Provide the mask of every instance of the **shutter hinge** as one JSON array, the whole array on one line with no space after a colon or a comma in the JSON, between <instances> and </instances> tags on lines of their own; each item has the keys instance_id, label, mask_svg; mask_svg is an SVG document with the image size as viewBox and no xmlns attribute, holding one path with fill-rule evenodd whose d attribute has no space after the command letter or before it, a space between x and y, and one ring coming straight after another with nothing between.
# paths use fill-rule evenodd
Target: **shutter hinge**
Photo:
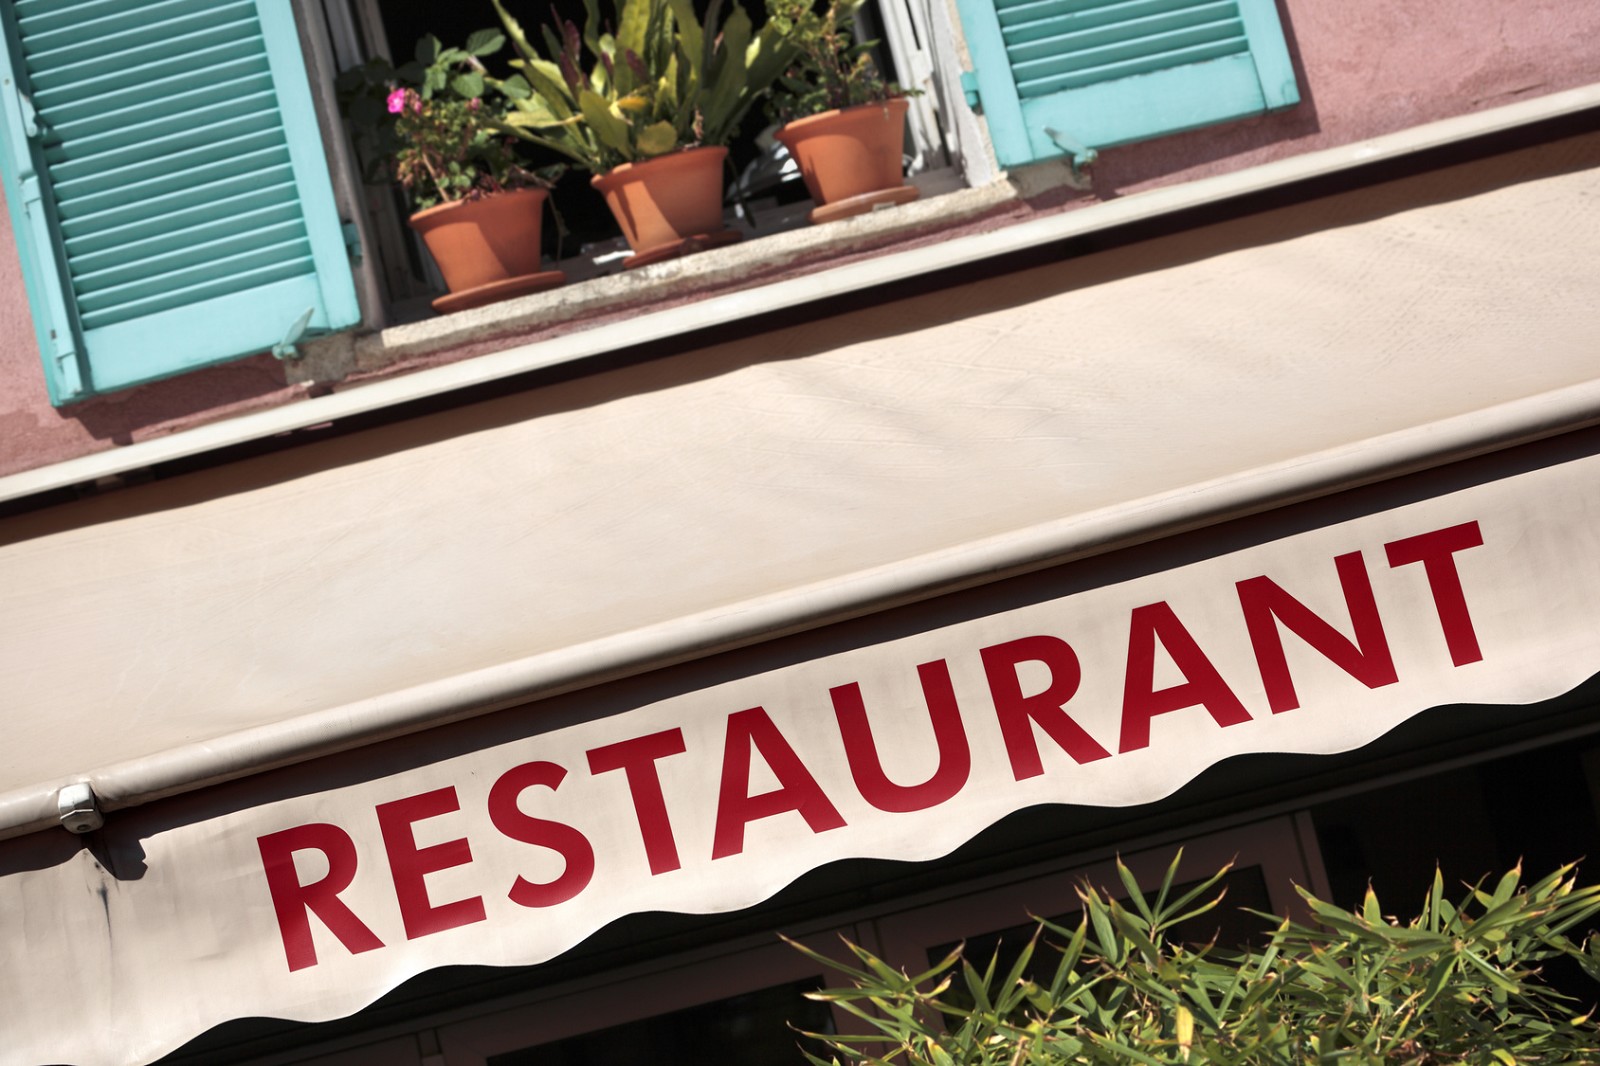
<instances>
[{"instance_id":1,"label":"shutter hinge","mask_svg":"<svg viewBox=\"0 0 1600 1066\"><path fill-rule=\"evenodd\" d=\"M963 71L960 76L960 83L964 93L966 101L969 107L976 112L981 112L982 108L977 77L975 72Z\"/></svg>"},{"instance_id":2,"label":"shutter hinge","mask_svg":"<svg viewBox=\"0 0 1600 1066\"><path fill-rule=\"evenodd\" d=\"M298 341L304 336L315 311L315 307L308 307L290 326L282 341L272 347L271 354L280 361L291 361L300 359L301 355L296 346Z\"/></svg>"},{"instance_id":3,"label":"shutter hinge","mask_svg":"<svg viewBox=\"0 0 1600 1066\"><path fill-rule=\"evenodd\" d=\"M34 257L39 265L45 288L43 298L47 307L49 350L46 355L55 365L55 385L61 400L75 399L85 394L76 335L70 324L71 313L59 274L54 268L56 236L45 212L42 183L36 174L27 174L20 181L24 215L28 222Z\"/></svg>"},{"instance_id":4,"label":"shutter hinge","mask_svg":"<svg viewBox=\"0 0 1600 1066\"><path fill-rule=\"evenodd\" d=\"M362 262L362 248L358 228L354 222L344 221L341 225L341 231L348 254L353 262L358 263Z\"/></svg>"},{"instance_id":5,"label":"shutter hinge","mask_svg":"<svg viewBox=\"0 0 1600 1066\"><path fill-rule=\"evenodd\" d=\"M1044 132L1059 148L1068 153L1069 160L1074 177L1083 178L1083 170L1095 162L1098 157L1097 150L1085 145L1069 135L1052 128L1046 127Z\"/></svg>"}]
</instances>

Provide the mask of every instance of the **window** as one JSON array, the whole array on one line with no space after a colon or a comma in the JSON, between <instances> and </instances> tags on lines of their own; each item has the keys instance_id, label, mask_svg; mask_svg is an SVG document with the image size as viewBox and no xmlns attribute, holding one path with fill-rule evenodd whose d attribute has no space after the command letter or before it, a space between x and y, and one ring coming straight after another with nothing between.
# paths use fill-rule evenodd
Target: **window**
<instances>
[{"instance_id":1,"label":"window","mask_svg":"<svg viewBox=\"0 0 1600 1066\"><path fill-rule=\"evenodd\" d=\"M805 998L805 993L835 984L838 975L828 972L767 932L736 946L716 945L672 959L599 974L513 1001L502 1001L473 1016L442 1021L433 1032L445 1066L589 1066L671 1065L712 1061L729 1066L802 1066L801 1039L791 1026L822 1033L861 1031L844 1010ZM809 930L803 939L841 961L847 957L838 933L860 940L860 929L848 928Z\"/></svg>"},{"instance_id":2,"label":"window","mask_svg":"<svg viewBox=\"0 0 1600 1066\"><path fill-rule=\"evenodd\" d=\"M1013 880L1002 874L997 883L957 892L942 901L880 918L876 923L886 961L914 973L938 961L959 941L967 943L967 958L981 969L995 951L1011 963L1035 928L1034 915L1049 917L1073 925L1078 920L1076 886L1087 880L1115 898L1127 896L1111 862L1106 861ZM1232 861L1226 905L1180 929L1176 935L1236 944L1268 927L1265 920L1239 912L1242 905L1278 914L1308 917L1292 885L1306 885L1324 899L1328 893L1315 836L1307 817L1297 814L1185 840L1179 882L1199 881ZM1159 884L1175 849L1163 847L1123 855L1122 859L1147 891Z\"/></svg>"},{"instance_id":3,"label":"window","mask_svg":"<svg viewBox=\"0 0 1600 1066\"><path fill-rule=\"evenodd\" d=\"M991 142L1002 167L1069 155L1084 158L1086 150L1128 143L1292 106L1300 99L1274 0L957 0L975 71L963 79L971 103L986 115Z\"/></svg>"},{"instance_id":4,"label":"window","mask_svg":"<svg viewBox=\"0 0 1600 1066\"><path fill-rule=\"evenodd\" d=\"M360 318L341 222L337 214L292 8L285 0L17 0L0 8L6 47L0 55L0 167L53 404L60 404L270 349L303 330L330 331L353 326Z\"/></svg>"}]
</instances>

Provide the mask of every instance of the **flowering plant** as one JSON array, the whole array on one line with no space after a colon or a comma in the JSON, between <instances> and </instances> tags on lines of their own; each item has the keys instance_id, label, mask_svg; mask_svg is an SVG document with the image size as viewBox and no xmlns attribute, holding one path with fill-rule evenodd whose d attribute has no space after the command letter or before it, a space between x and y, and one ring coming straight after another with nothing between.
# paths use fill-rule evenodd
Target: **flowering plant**
<instances>
[{"instance_id":1,"label":"flowering plant","mask_svg":"<svg viewBox=\"0 0 1600 1066\"><path fill-rule=\"evenodd\" d=\"M382 163L409 194L417 209L549 182L523 168L517 156L516 139L502 130L503 108L485 94L491 87L481 58L500 50L506 39L498 31L483 30L471 35L464 48L445 48L431 35L418 42L415 61L396 70L380 60L343 75L347 114L357 126L356 138L369 162Z\"/></svg>"},{"instance_id":2,"label":"flowering plant","mask_svg":"<svg viewBox=\"0 0 1600 1066\"><path fill-rule=\"evenodd\" d=\"M781 123L827 111L872 103L882 103L895 98L920 94L883 81L870 54L877 41L856 42L851 31L853 16L864 0L832 0L826 11L819 16L810 0L768 0L768 22L797 49L797 55L779 79L766 107L770 118Z\"/></svg>"}]
</instances>

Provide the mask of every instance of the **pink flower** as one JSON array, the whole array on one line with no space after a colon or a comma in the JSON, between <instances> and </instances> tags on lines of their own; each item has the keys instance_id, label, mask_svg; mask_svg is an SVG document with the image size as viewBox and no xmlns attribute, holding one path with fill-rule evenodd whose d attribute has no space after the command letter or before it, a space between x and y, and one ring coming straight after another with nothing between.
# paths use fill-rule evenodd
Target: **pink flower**
<instances>
[{"instance_id":1,"label":"pink flower","mask_svg":"<svg viewBox=\"0 0 1600 1066\"><path fill-rule=\"evenodd\" d=\"M468 102L469 109L475 111L479 109L481 105L481 102L479 98L473 98Z\"/></svg>"},{"instance_id":2,"label":"pink flower","mask_svg":"<svg viewBox=\"0 0 1600 1066\"><path fill-rule=\"evenodd\" d=\"M388 95L386 103L388 112L392 114L400 114L404 109L407 96L407 90L400 88L396 88Z\"/></svg>"}]
</instances>

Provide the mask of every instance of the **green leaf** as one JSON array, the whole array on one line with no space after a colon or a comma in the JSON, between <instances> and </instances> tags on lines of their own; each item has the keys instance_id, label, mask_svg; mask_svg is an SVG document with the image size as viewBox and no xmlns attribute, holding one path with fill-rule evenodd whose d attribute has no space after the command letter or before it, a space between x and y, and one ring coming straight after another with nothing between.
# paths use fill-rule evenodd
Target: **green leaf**
<instances>
[{"instance_id":1,"label":"green leaf","mask_svg":"<svg viewBox=\"0 0 1600 1066\"><path fill-rule=\"evenodd\" d=\"M415 58L417 62L425 65L433 63L441 49L441 44L437 37L429 34L419 39L415 47Z\"/></svg>"},{"instance_id":2,"label":"green leaf","mask_svg":"<svg viewBox=\"0 0 1600 1066\"><path fill-rule=\"evenodd\" d=\"M519 22L506 11L501 0L491 0L507 34L512 41L514 49L523 60L529 61L539 58L525 34Z\"/></svg>"},{"instance_id":3,"label":"green leaf","mask_svg":"<svg viewBox=\"0 0 1600 1066\"><path fill-rule=\"evenodd\" d=\"M479 29L468 36L464 50L473 56L480 57L490 55L498 51L504 46L506 39L505 35L500 31L492 29Z\"/></svg>"},{"instance_id":4,"label":"green leaf","mask_svg":"<svg viewBox=\"0 0 1600 1066\"><path fill-rule=\"evenodd\" d=\"M576 126L583 121L582 116L576 115L563 119L558 119L551 115L547 109L539 108L538 101L529 101L537 110L516 110L507 115L504 120L504 124L517 130L564 128Z\"/></svg>"},{"instance_id":5,"label":"green leaf","mask_svg":"<svg viewBox=\"0 0 1600 1066\"><path fill-rule=\"evenodd\" d=\"M457 95L468 99L481 97L484 91L485 83L484 75L475 71L456 75L450 82L450 87Z\"/></svg>"},{"instance_id":6,"label":"green leaf","mask_svg":"<svg viewBox=\"0 0 1600 1066\"><path fill-rule=\"evenodd\" d=\"M1130 901L1145 920L1148 928L1154 928L1154 916L1133 874L1124 864L1119 855L1114 865Z\"/></svg>"},{"instance_id":7,"label":"green leaf","mask_svg":"<svg viewBox=\"0 0 1600 1066\"><path fill-rule=\"evenodd\" d=\"M647 34L660 0L624 0L615 37L615 54L619 63L623 62L622 58L629 50L643 58L647 53L648 43Z\"/></svg>"},{"instance_id":8,"label":"green leaf","mask_svg":"<svg viewBox=\"0 0 1600 1066\"><path fill-rule=\"evenodd\" d=\"M697 83L701 80L704 57L704 41L702 28L694 10L692 0L669 0L671 13L675 21L680 46L679 53L688 66L688 71Z\"/></svg>"},{"instance_id":9,"label":"green leaf","mask_svg":"<svg viewBox=\"0 0 1600 1066\"><path fill-rule=\"evenodd\" d=\"M1380 905L1373 889L1369 884L1363 900L1362 917L1365 921L1373 925L1383 924L1383 918Z\"/></svg>"},{"instance_id":10,"label":"green leaf","mask_svg":"<svg viewBox=\"0 0 1600 1066\"><path fill-rule=\"evenodd\" d=\"M603 21L598 8L597 0L584 0L585 12L585 19L583 33L583 40L591 55L598 55L598 38L603 28Z\"/></svg>"},{"instance_id":11,"label":"green leaf","mask_svg":"<svg viewBox=\"0 0 1600 1066\"><path fill-rule=\"evenodd\" d=\"M583 90L579 95L579 108L584 120L602 144L619 154L627 161L633 161L635 155L630 136L631 128L627 122L613 113L605 100L591 90Z\"/></svg>"},{"instance_id":12,"label":"green leaf","mask_svg":"<svg viewBox=\"0 0 1600 1066\"><path fill-rule=\"evenodd\" d=\"M747 82L746 53L752 31L751 21L742 7L735 7L725 24L713 64L714 68L703 73L708 90L702 94L701 110L704 117L705 141L709 144L725 144L730 137L752 98Z\"/></svg>"}]
</instances>

